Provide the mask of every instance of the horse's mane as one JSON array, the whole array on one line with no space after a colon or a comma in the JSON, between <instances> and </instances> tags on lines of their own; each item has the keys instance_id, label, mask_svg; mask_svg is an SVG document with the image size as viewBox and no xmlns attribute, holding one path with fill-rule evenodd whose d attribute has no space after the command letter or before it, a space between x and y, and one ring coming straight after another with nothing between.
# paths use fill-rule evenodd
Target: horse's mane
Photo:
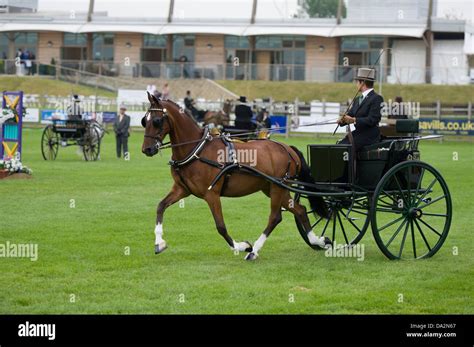
<instances>
[{"instance_id":1,"label":"horse's mane","mask_svg":"<svg viewBox=\"0 0 474 347\"><path fill-rule=\"evenodd\" d=\"M164 99L159 99L159 102L168 102L170 103L179 109L183 108L178 104L170 99L162 100ZM183 109L183 113L188 117L199 127L199 125L192 115L191 115L184 109Z\"/></svg>"},{"instance_id":2,"label":"horse's mane","mask_svg":"<svg viewBox=\"0 0 474 347\"><path fill-rule=\"evenodd\" d=\"M163 100L164 99L159 99L160 102L168 102L172 104L178 108L179 110L181 107L181 106L175 102L169 99Z\"/></svg>"}]
</instances>

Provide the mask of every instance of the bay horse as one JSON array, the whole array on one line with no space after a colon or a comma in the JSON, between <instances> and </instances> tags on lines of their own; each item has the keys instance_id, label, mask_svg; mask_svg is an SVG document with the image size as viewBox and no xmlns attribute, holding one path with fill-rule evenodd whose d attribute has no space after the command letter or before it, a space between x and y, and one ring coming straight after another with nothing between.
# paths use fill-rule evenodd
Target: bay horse
<instances>
[{"instance_id":1,"label":"bay horse","mask_svg":"<svg viewBox=\"0 0 474 347\"><path fill-rule=\"evenodd\" d=\"M223 106L222 110L216 111L209 111L204 115L203 122L205 125L214 124L215 126L219 126L223 127L229 125L231 108L232 108L232 102L230 99L226 99Z\"/></svg>"},{"instance_id":2,"label":"bay horse","mask_svg":"<svg viewBox=\"0 0 474 347\"><path fill-rule=\"evenodd\" d=\"M206 128L202 129L196 123L180 106L170 100L160 100L148 93L150 107L141 121L145 131L142 152L147 156L152 157L164 146L163 141L168 134L172 149L171 172L174 182L170 192L160 202L157 207L155 230L155 254L161 253L168 247L163 237L163 217L165 209L191 194L206 201L212 213L217 230L233 251L247 252L246 260L257 259L259 252L272 231L282 221L282 207L295 215L308 231L308 238L312 244L324 248L332 242L326 237L318 237L312 232L305 207L292 199L288 190L257 175L253 175L239 170L230 172L225 175L212 186L212 182L222 170L226 161L223 155L227 148L221 137L211 135ZM250 161L250 155L244 155L244 159L240 158L239 163L251 165L267 175L279 178L297 178L305 182L314 182L302 153L295 148L272 140L255 140L244 143L233 143L235 155L231 158L235 164L239 153L254 153L257 160ZM266 228L253 245L249 241L237 242L229 234L225 226L220 197L241 197L261 191L270 198L271 211ZM311 210L328 219L329 212L323 198L314 196L310 198Z\"/></svg>"}]
</instances>

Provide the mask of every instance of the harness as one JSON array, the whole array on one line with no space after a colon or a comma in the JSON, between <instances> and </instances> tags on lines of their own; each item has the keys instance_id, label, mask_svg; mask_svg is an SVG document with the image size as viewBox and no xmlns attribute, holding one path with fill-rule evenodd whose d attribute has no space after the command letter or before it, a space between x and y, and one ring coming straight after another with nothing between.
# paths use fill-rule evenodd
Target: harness
<instances>
[{"instance_id":1,"label":"harness","mask_svg":"<svg viewBox=\"0 0 474 347\"><path fill-rule=\"evenodd\" d=\"M231 171L238 170L258 176L261 174L257 169L245 164L239 163L234 143L231 139L230 134L222 134L220 137L226 149L227 157L225 163L222 163L199 156L206 144L214 140L214 138L210 132L208 126L205 127L203 135L200 140L190 141L177 144L166 143L162 143L160 139L163 129L163 125L165 121L169 121L166 108L149 108L142 120L142 125L146 127L146 119L151 111L158 111L163 113L163 117L152 119L153 125L161 131L156 136L144 135L145 138L151 138L156 141L155 148L160 149L193 143L197 143L193 149L184 159L176 160L170 160L168 164L171 166L178 175L183 186L191 193L190 189L186 183L181 173L181 168L191 163L196 160L206 164L220 169L219 173L213 179L207 190L211 190L224 175L229 176ZM281 146L288 153L288 161L285 175L281 178L277 180L281 183L285 183L290 179L294 178L289 173L290 166L292 160L298 166L297 162L286 148L280 143L267 139ZM221 190L221 194L226 184L226 180Z\"/></svg>"}]
</instances>

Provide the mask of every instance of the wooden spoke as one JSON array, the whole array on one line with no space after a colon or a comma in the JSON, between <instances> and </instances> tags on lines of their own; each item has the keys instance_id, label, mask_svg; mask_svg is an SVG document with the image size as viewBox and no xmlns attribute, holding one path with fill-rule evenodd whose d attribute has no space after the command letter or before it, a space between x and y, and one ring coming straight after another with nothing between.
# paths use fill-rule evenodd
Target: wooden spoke
<instances>
[{"instance_id":1,"label":"wooden spoke","mask_svg":"<svg viewBox=\"0 0 474 347\"><path fill-rule=\"evenodd\" d=\"M423 216L427 216L442 217L447 218L448 216L447 214L443 214L433 213L423 212Z\"/></svg>"},{"instance_id":2,"label":"wooden spoke","mask_svg":"<svg viewBox=\"0 0 474 347\"><path fill-rule=\"evenodd\" d=\"M410 226L412 238L412 244L413 248L414 258L417 258L416 251L415 237L414 233L413 220L410 220Z\"/></svg>"},{"instance_id":3,"label":"wooden spoke","mask_svg":"<svg viewBox=\"0 0 474 347\"><path fill-rule=\"evenodd\" d=\"M437 234L437 235L441 237L442 235L427 223L424 221L422 220L424 219L417 219L421 222L431 230Z\"/></svg>"},{"instance_id":4,"label":"wooden spoke","mask_svg":"<svg viewBox=\"0 0 474 347\"><path fill-rule=\"evenodd\" d=\"M399 251L398 258L401 258L401 254L402 254L406 238L408 230L408 227L410 223L407 223L405 227L405 229Z\"/></svg>"},{"instance_id":5,"label":"wooden spoke","mask_svg":"<svg viewBox=\"0 0 474 347\"><path fill-rule=\"evenodd\" d=\"M332 217L331 215L327 220L322 233L321 236L324 236L325 233L328 225Z\"/></svg>"},{"instance_id":6,"label":"wooden spoke","mask_svg":"<svg viewBox=\"0 0 474 347\"><path fill-rule=\"evenodd\" d=\"M391 243L396 237L403 227L407 221L406 218L401 225L400 223L400 225L390 239L385 246L386 246L387 249Z\"/></svg>"},{"instance_id":7,"label":"wooden spoke","mask_svg":"<svg viewBox=\"0 0 474 347\"><path fill-rule=\"evenodd\" d=\"M418 223L416 219L414 221L417 228L422 237L422 238L424 241L429 251L431 251L431 248L427 240Z\"/></svg>"},{"instance_id":8,"label":"wooden spoke","mask_svg":"<svg viewBox=\"0 0 474 347\"><path fill-rule=\"evenodd\" d=\"M311 227L311 230L313 230L316 225L320 223L319 222L324 218L320 217Z\"/></svg>"},{"instance_id":9,"label":"wooden spoke","mask_svg":"<svg viewBox=\"0 0 474 347\"><path fill-rule=\"evenodd\" d=\"M446 195L442 195L442 196L436 198L427 203L423 204L425 205L419 206L418 205L416 206L420 209L422 209L437 202L442 199L446 197Z\"/></svg>"},{"instance_id":10,"label":"wooden spoke","mask_svg":"<svg viewBox=\"0 0 474 347\"><path fill-rule=\"evenodd\" d=\"M377 230L379 230L379 232L394 224L395 224L405 218L405 216L402 216L398 218L397 219L390 222Z\"/></svg>"},{"instance_id":11,"label":"wooden spoke","mask_svg":"<svg viewBox=\"0 0 474 347\"><path fill-rule=\"evenodd\" d=\"M424 168L421 168L421 172L420 175L415 192L415 196L414 194L412 203L416 203L415 202L418 196L419 190L420 189L423 178L423 177L425 170Z\"/></svg>"},{"instance_id":12,"label":"wooden spoke","mask_svg":"<svg viewBox=\"0 0 474 347\"><path fill-rule=\"evenodd\" d=\"M343 231L344 238L346 242L346 244L350 244L350 243L347 237L342 221L340 217L339 213L337 213L337 217L339 221L339 223L341 227L342 233Z\"/></svg>"},{"instance_id":13,"label":"wooden spoke","mask_svg":"<svg viewBox=\"0 0 474 347\"><path fill-rule=\"evenodd\" d=\"M418 206L419 204L428 193L437 181L437 177L436 176L427 188L420 198L418 198L417 203L416 201L415 206Z\"/></svg>"}]
</instances>

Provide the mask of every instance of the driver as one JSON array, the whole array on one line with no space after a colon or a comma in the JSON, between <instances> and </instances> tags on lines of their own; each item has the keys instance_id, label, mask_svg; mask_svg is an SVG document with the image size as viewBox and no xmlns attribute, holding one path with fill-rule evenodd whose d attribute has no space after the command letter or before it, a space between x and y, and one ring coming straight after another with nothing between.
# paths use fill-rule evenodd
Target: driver
<instances>
[{"instance_id":1,"label":"driver","mask_svg":"<svg viewBox=\"0 0 474 347\"><path fill-rule=\"evenodd\" d=\"M373 89L375 78L375 69L367 68L359 68L355 79L358 90L361 94L355 99L351 108L338 122L341 125L354 124L355 129L352 133L353 137L355 150L359 151L362 147L376 143L380 141L380 133L378 125L381 118L381 110L383 101L383 97L377 94ZM341 144L351 144L347 135L344 139L339 142Z\"/></svg>"},{"instance_id":2,"label":"driver","mask_svg":"<svg viewBox=\"0 0 474 347\"><path fill-rule=\"evenodd\" d=\"M206 111L197 109L194 99L191 96L191 92L192 91L188 90L186 92L186 96L184 100L185 107L192 115L198 122L202 121L204 118Z\"/></svg>"},{"instance_id":3,"label":"driver","mask_svg":"<svg viewBox=\"0 0 474 347\"><path fill-rule=\"evenodd\" d=\"M80 105L81 100L80 100L78 95L74 94L76 95L73 95L73 99L72 102L67 109L67 113L69 121L70 120L78 120L82 119L82 117L83 111L81 106Z\"/></svg>"}]
</instances>

